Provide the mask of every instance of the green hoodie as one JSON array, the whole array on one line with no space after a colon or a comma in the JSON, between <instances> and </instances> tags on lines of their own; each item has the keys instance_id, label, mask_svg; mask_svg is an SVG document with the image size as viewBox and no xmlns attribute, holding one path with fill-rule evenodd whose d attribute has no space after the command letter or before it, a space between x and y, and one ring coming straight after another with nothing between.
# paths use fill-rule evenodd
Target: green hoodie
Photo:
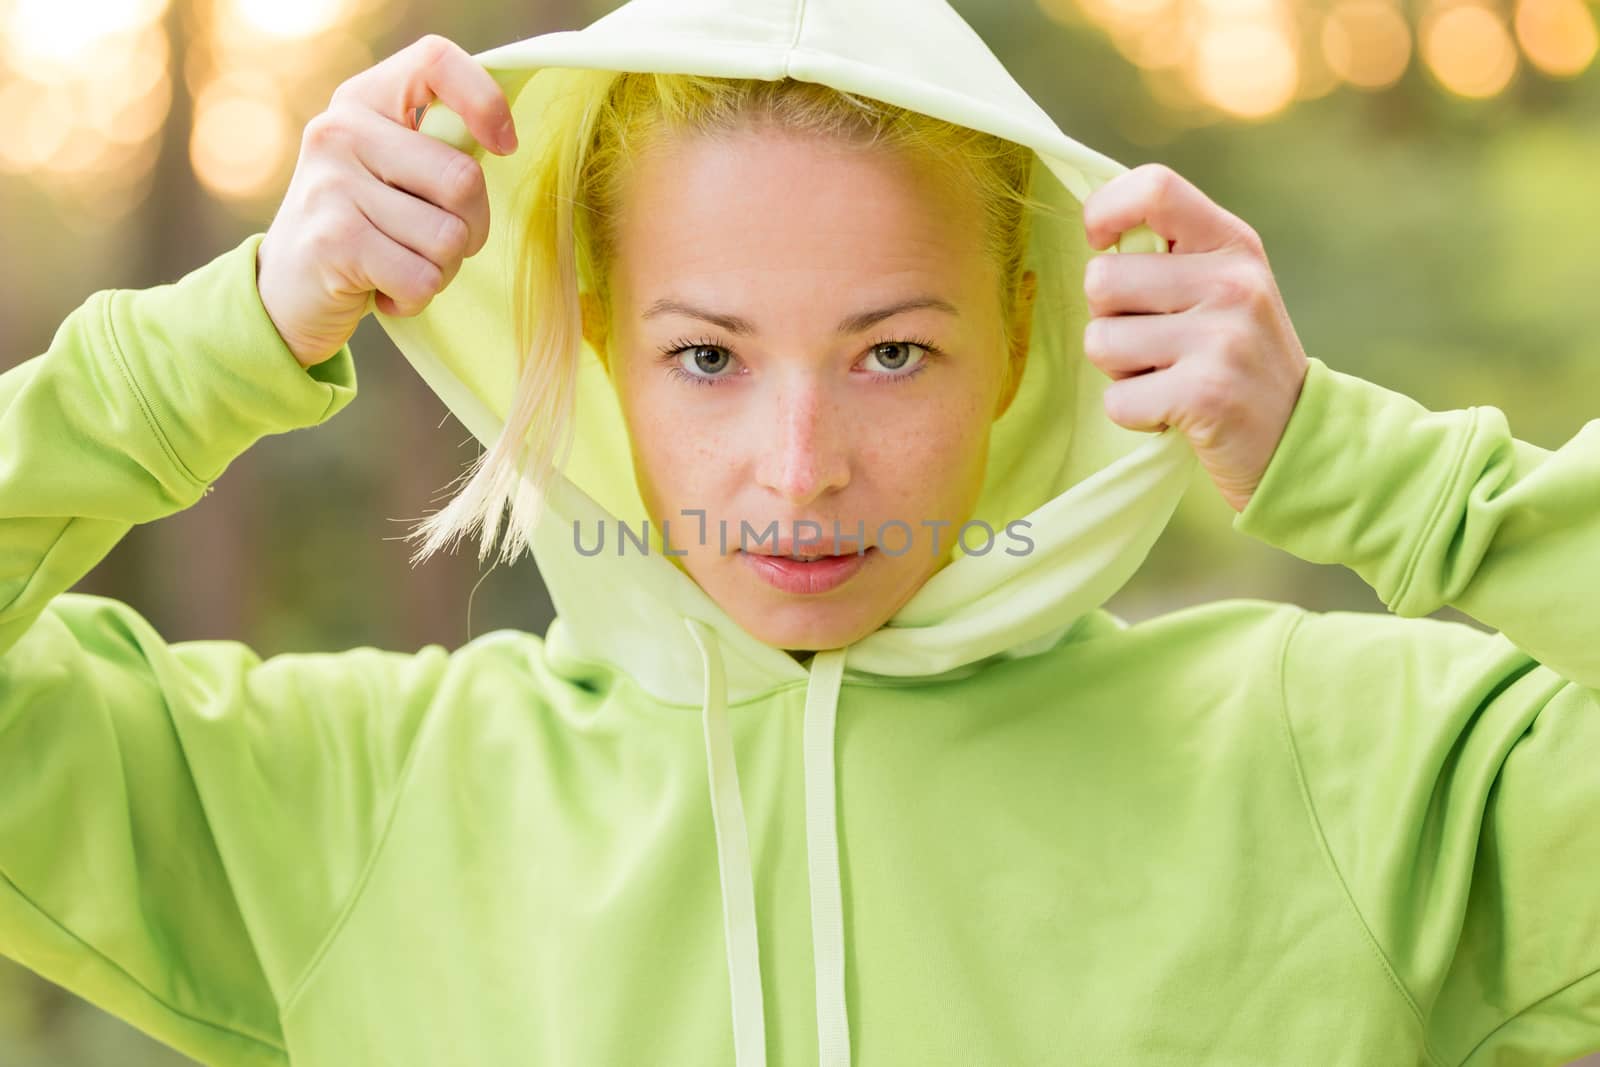
<instances>
[{"instance_id":1,"label":"green hoodie","mask_svg":"<svg viewBox=\"0 0 1600 1067\"><path fill-rule=\"evenodd\" d=\"M1179 433L1135 434L1104 417L1105 376L1082 359L1082 198L1124 168L1065 137L943 2L635 0L581 31L543 35L478 56L512 95L524 150L504 160L483 154L438 104L423 129L481 155L495 208L492 242L419 317L379 319L426 381L486 445L503 425L515 365L505 320L509 190L564 68L669 69L820 81L1010 137L1037 150L1036 192L1064 215L1035 219L1029 262L1040 278L1031 352L1017 398L996 425L979 516L996 528L1025 517L1031 552L959 555L878 632L802 663L754 640L660 552L582 555L572 529L642 517L622 425L602 369L586 350L574 450L536 531L535 556L558 611L546 635L497 630L461 647L260 656L233 641L167 642L128 604L68 590L135 524L189 507L254 440L330 419L357 391L350 348L305 371L278 337L254 287L255 235L172 285L95 293L65 320L47 351L0 375L0 952L204 1062L267 1066L738 1064L1535 1065L1600 1050L1600 625L1600 419L1553 452L1516 440L1496 407L1439 412L1313 359L1284 437L1236 530L1314 562L1345 564L1369 583L1392 613L1318 612L1258 599L1223 600L1130 625L1101 606L1136 570L1190 481L1195 457ZM1450 604L1499 632L1421 616ZM1164 251L1146 230L1124 236L1116 250Z\"/></svg>"}]
</instances>

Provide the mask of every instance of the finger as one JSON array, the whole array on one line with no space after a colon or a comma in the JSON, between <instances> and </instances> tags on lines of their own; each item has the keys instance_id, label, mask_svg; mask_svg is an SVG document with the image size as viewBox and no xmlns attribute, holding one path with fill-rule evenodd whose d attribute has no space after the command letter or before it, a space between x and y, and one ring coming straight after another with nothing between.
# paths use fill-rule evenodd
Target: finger
<instances>
[{"instance_id":1,"label":"finger","mask_svg":"<svg viewBox=\"0 0 1600 1067\"><path fill-rule=\"evenodd\" d=\"M432 137L406 130L380 119L368 119L357 113L346 119L360 134L352 139L357 159L377 178L451 213L466 223L470 237L464 255L475 255L488 240L490 213L482 167L475 158Z\"/></svg>"},{"instance_id":2,"label":"finger","mask_svg":"<svg viewBox=\"0 0 1600 1067\"><path fill-rule=\"evenodd\" d=\"M1139 432L1161 432L1178 422L1182 392L1182 382L1175 367L1116 381L1107 386L1102 396L1102 406L1108 417L1117 424Z\"/></svg>"},{"instance_id":3,"label":"finger","mask_svg":"<svg viewBox=\"0 0 1600 1067\"><path fill-rule=\"evenodd\" d=\"M369 180L361 183L354 196L362 211L385 235L431 262L444 274L465 256L470 232L464 220L438 207L382 182Z\"/></svg>"},{"instance_id":4,"label":"finger","mask_svg":"<svg viewBox=\"0 0 1600 1067\"><path fill-rule=\"evenodd\" d=\"M1125 232L1143 224L1168 241L1170 250L1181 252L1206 252L1249 243L1255 234L1244 222L1219 206L1187 180L1163 164L1145 164L1121 174L1092 192L1083 205L1083 219L1090 246L1099 249L1107 248Z\"/></svg>"},{"instance_id":5,"label":"finger","mask_svg":"<svg viewBox=\"0 0 1600 1067\"><path fill-rule=\"evenodd\" d=\"M1181 355L1185 343L1192 344L1193 326L1188 312L1174 315L1128 315L1092 318L1085 326L1083 342L1084 357L1115 381L1171 366Z\"/></svg>"},{"instance_id":6,"label":"finger","mask_svg":"<svg viewBox=\"0 0 1600 1067\"><path fill-rule=\"evenodd\" d=\"M1227 292L1226 276L1227 262L1220 253L1192 253L1177 255L1158 253L1107 252L1090 259L1084 271L1084 289L1090 313L1094 315L1112 315L1128 313L1178 313Z\"/></svg>"},{"instance_id":7,"label":"finger","mask_svg":"<svg viewBox=\"0 0 1600 1067\"><path fill-rule=\"evenodd\" d=\"M403 308L391 297L380 291L373 291L373 303L385 314L396 317L407 317L418 313L426 305ZM446 274L445 278L440 287L441 291L448 287L454 275L454 271Z\"/></svg>"},{"instance_id":8,"label":"finger","mask_svg":"<svg viewBox=\"0 0 1600 1067\"><path fill-rule=\"evenodd\" d=\"M374 223L366 231L355 254L356 268L359 274L358 283L362 289L376 291L378 303L382 304L386 295L398 315L413 315L421 311L445 284L443 274L437 265L391 238Z\"/></svg>"},{"instance_id":9,"label":"finger","mask_svg":"<svg viewBox=\"0 0 1600 1067\"><path fill-rule=\"evenodd\" d=\"M439 100L460 116L475 139L486 147L505 154L516 149L516 137L509 103L501 87L487 71L460 46L439 35L429 34L350 79L335 92L356 100L394 122L410 126L415 109Z\"/></svg>"}]
</instances>

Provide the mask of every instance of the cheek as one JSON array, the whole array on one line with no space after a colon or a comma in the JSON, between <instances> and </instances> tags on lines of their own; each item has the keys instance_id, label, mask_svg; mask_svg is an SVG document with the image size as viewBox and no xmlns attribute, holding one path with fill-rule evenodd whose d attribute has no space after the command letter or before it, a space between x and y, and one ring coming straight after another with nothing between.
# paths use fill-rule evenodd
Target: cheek
<instances>
[{"instance_id":1,"label":"cheek","mask_svg":"<svg viewBox=\"0 0 1600 1067\"><path fill-rule=\"evenodd\" d=\"M731 442L724 440L721 429L708 426L682 388L659 387L653 383L632 382L621 401L629 433L634 464L644 502L657 517L673 518L680 509L713 506L711 474L726 467Z\"/></svg>"},{"instance_id":2,"label":"cheek","mask_svg":"<svg viewBox=\"0 0 1600 1067\"><path fill-rule=\"evenodd\" d=\"M895 509L920 512L916 517L945 517L969 504L980 490L986 461L989 425L981 399L971 390L954 390L941 394L923 394L879 413L857 454L876 474L872 481L895 495Z\"/></svg>"}]
</instances>

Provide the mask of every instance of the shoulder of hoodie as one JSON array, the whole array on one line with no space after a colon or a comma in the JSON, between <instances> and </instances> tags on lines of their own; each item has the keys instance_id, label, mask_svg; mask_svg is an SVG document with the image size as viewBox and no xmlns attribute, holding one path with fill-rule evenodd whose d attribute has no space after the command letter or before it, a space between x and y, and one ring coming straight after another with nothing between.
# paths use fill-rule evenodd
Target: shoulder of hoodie
<instances>
[{"instance_id":1,"label":"shoulder of hoodie","mask_svg":"<svg viewBox=\"0 0 1600 1067\"><path fill-rule=\"evenodd\" d=\"M1155 699L1171 693L1174 698L1211 702L1248 688L1264 696L1276 690L1287 636L1309 612L1296 604L1252 598L1232 598L1201 603L1130 622L1104 607L1092 611L1047 651L1006 663L1005 670L1072 682L1075 687L1126 696L1142 692Z\"/></svg>"},{"instance_id":2,"label":"shoulder of hoodie","mask_svg":"<svg viewBox=\"0 0 1600 1067\"><path fill-rule=\"evenodd\" d=\"M1189 606L1131 623L1104 609L1078 640L1066 639L1058 650L1099 657L1128 655L1155 671L1203 670L1214 664L1235 677L1247 674L1269 677L1289 686L1316 684L1318 679L1337 679L1350 668L1412 669L1434 665L1444 670L1473 656L1494 659L1523 656L1500 634L1467 621L1431 616L1402 617L1386 610L1314 610L1294 603L1256 598L1229 598Z\"/></svg>"}]
</instances>

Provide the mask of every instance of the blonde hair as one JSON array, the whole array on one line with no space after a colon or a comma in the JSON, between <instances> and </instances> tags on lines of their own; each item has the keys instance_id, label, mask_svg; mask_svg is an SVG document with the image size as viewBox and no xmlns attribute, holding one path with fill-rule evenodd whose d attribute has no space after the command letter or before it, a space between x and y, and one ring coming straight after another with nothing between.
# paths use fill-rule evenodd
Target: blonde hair
<instances>
[{"instance_id":1,"label":"blonde hair","mask_svg":"<svg viewBox=\"0 0 1600 1067\"><path fill-rule=\"evenodd\" d=\"M510 564L528 549L548 485L570 449L577 380L583 343L580 290L592 292L610 322L609 268L617 246L615 225L631 161L660 140L684 132L721 135L763 124L816 137L915 153L941 168L935 172L982 203L986 253L997 266L1005 353L1014 352L1027 328L1014 314L1028 248L1029 212L1052 210L1032 197L1034 150L997 136L812 82L630 72L549 69L539 76L566 79L540 118L539 154L532 158L517 194L518 242L514 318L520 363L514 397L502 433L457 480L467 484L445 507L423 519L405 539L424 539L413 565L475 528L482 530L479 561L489 556L508 505L512 515L500 557ZM1002 391L1011 388L1018 361L1007 357Z\"/></svg>"}]
</instances>

